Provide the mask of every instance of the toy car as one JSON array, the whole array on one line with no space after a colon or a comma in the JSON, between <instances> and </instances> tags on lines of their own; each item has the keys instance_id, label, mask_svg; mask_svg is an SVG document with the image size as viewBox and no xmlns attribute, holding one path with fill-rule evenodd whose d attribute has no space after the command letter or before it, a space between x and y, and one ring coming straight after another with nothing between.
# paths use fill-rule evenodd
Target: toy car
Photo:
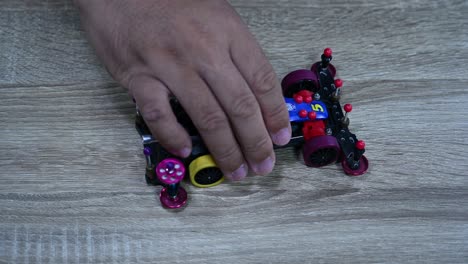
<instances>
[{"instance_id":1,"label":"toy car","mask_svg":"<svg viewBox=\"0 0 468 264\"><path fill-rule=\"evenodd\" d=\"M348 113L352 111L352 104L344 104L344 114L340 102L342 81L334 78L336 74L336 69L330 62L332 58L332 50L327 47L321 57L321 61L314 63L310 70L304 69L294 71L285 76L281 84L289 113L292 129L292 139L288 146L292 145L301 147L305 164L311 167L321 167L337 161L341 162L344 172L352 177L364 174L369 166L367 158L363 155L365 151L365 142L357 139L355 135L348 130L349 122Z\"/></svg>"},{"instance_id":2,"label":"toy car","mask_svg":"<svg viewBox=\"0 0 468 264\"><path fill-rule=\"evenodd\" d=\"M348 114L353 109L351 104L344 104L344 114L339 101L341 92L342 81L334 78L336 74L336 69L330 62L332 58L332 50L327 47L321 57L321 61L314 63L310 70L304 69L294 71L285 76L281 84L289 114L292 130L292 140L285 147L292 147L301 148L305 164L311 167L321 167L336 162L340 162L346 174L353 176L361 175L368 170L368 160L363 154L365 150L365 143L348 130L349 121ZM170 103L179 123L187 130L192 140L192 152L188 158L182 159L174 156L165 150L152 136L137 108L136 127L142 139L147 163L145 176L147 184L164 186L160 195L161 204L168 208L178 208L184 205L187 199L187 192L180 186L180 182L187 173L193 186L202 187L212 187L221 183L224 179L222 172L216 165L194 125L176 98L171 98Z\"/></svg>"}]
</instances>

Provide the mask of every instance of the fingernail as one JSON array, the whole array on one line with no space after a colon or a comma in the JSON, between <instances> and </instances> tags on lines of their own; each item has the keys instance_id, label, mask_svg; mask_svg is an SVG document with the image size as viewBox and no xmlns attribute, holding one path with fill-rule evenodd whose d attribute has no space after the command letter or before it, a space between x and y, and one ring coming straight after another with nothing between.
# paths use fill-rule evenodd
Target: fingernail
<instances>
[{"instance_id":1,"label":"fingernail","mask_svg":"<svg viewBox=\"0 0 468 264\"><path fill-rule=\"evenodd\" d=\"M257 164L252 164L251 167L254 172L259 175L265 175L269 173L273 170L274 162L273 158L271 157L269 157Z\"/></svg>"},{"instance_id":2,"label":"fingernail","mask_svg":"<svg viewBox=\"0 0 468 264\"><path fill-rule=\"evenodd\" d=\"M180 157L184 158L188 157L191 153L191 149L186 147L184 148L183 148L174 152L173 153Z\"/></svg>"},{"instance_id":3,"label":"fingernail","mask_svg":"<svg viewBox=\"0 0 468 264\"><path fill-rule=\"evenodd\" d=\"M274 144L282 146L283 145L285 145L290 141L291 137L291 132L289 127L286 127L271 135L272 140Z\"/></svg>"},{"instance_id":4,"label":"fingernail","mask_svg":"<svg viewBox=\"0 0 468 264\"><path fill-rule=\"evenodd\" d=\"M233 172L229 174L228 178L235 181L239 181L243 179L247 176L247 166L244 164L243 163L240 167Z\"/></svg>"}]
</instances>

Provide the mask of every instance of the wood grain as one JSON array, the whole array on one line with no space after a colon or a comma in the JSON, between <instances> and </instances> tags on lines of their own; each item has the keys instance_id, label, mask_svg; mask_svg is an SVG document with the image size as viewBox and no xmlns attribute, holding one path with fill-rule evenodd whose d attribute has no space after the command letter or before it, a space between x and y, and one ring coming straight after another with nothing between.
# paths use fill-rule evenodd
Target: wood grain
<instances>
[{"instance_id":1,"label":"wood grain","mask_svg":"<svg viewBox=\"0 0 468 264\"><path fill-rule=\"evenodd\" d=\"M256 36L280 76L294 69L307 67L318 58L323 47L330 46L334 49L334 63L345 82L343 102L352 102L351 129L366 142L366 155L372 164L369 173L362 177L352 178L344 176L338 165L315 170L305 167L289 148L277 151L277 166L271 175L263 177L253 176L240 183L224 184L212 189L201 189L185 184L190 195L188 207L178 212L163 210L156 199L159 189L144 184L144 161L139 138L133 126L134 108L127 95L108 75L95 57L80 28L76 11L68 1L19 1L7 0L0 3L0 263L305 263L468 263L468 257L468 44L468 5L466 1L333 1L279 0L231 1Z\"/></svg>"}]
</instances>

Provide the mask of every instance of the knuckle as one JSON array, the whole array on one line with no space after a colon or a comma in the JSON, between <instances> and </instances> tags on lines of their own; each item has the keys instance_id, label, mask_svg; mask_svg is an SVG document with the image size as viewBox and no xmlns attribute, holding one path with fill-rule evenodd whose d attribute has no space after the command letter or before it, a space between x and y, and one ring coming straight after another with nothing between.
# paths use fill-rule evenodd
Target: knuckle
<instances>
[{"instance_id":1,"label":"knuckle","mask_svg":"<svg viewBox=\"0 0 468 264\"><path fill-rule=\"evenodd\" d=\"M274 92L276 90L278 82L276 75L276 74L272 68L268 65L262 65L253 75L252 87L258 96L267 96Z\"/></svg>"},{"instance_id":2,"label":"knuckle","mask_svg":"<svg viewBox=\"0 0 468 264\"><path fill-rule=\"evenodd\" d=\"M228 141L228 144L224 144L221 146L218 145L210 146L210 151L217 165L222 171L227 172L231 172L236 170L242 165L243 161L243 157L241 152L237 145L234 141Z\"/></svg>"},{"instance_id":3,"label":"knuckle","mask_svg":"<svg viewBox=\"0 0 468 264\"><path fill-rule=\"evenodd\" d=\"M107 64L104 66L106 70L111 76L114 79L119 83L125 88L128 90L130 90L132 79L138 74L135 74L133 69L129 68L126 64L118 62L112 65L107 65Z\"/></svg>"},{"instance_id":4,"label":"knuckle","mask_svg":"<svg viewBox=\"0 0 468 264\"><path fill-rule=\"evenodd\" d=\"M173 150L178 150L185 146L186 146L185 139L185 137L179 136L174 136L174 131L172 131L170 135L163 133L162 133L155 135L159 141L163 146L165 149L170 151Z\"/></svg>"},{"instance_id":5,"label":"knuckle","mask_svg":"<svg viewBox=\"0 0 468 264\"><path fill-rule=\"evenodd\" d=\"M146 121L150 123L158 123L163 121L167 119L168 115L168 113L164 110L154 105L143 105L140 111L142 115L145 120Z\"/></svg>"},{"instance_id":6,"label":"knuckle","mask_svg":"<svg viewBox=\"0 0 468 264\"><path fill-rule=\"evenodd\" d=\"M233 100L230 113L231 114L233 118L244 119L250 118L251 117L255 115L259 108L258 103L256 99L253 95L249 94L246 94L242 96L239 96Z\"/></svg>"},{"instance_id":7,"label":"knuckle","mask_svg":"<svg viewBox=\"0 0 468 264\"><path fill-rule=\"evenodd\" d=\"M199 129L200 133L209 133L215 131L217 131L224 127L228 126L228 124L226 118L222 112L220 111L211 111L204 113L201 118L197 125L198 129Z\"/></svg>"},{"instance_id":8,"label":"knuckle","mask_svg":"<svg viewBox=\"0 0 468 264\"><path fill-rule=\"evenodd\" d=\"M237 147L231 147L224 149L220 149L217 151L213 153L213 155L216 160L217 164L221 167L225 169L233 170L238 168L241 164L242 157L241 156L239 151Z\"/></svg>"},{"instance_id":9,"label":"knuckle","mask_svg":"<svg viewBox=\"0 0 468 264\"><path fill-rule=\"evenodd\" d=\"M202 76L207 76L205 77L209 80L219 79L219 73L226 72L228 71L230 66L227 62L220 60L218 55L216 53L210 52L204 52L204 59L197 62L197 69L198 73Z\"/></svg>"},{"instance_id":10,"label":"knuckle","mask_svg":"<svg viewBox=\"0 0 468 264\"><path fill-rule=\"evenodd\" d=\"M287 109L283 102L282 103L278 105L273 107L267 111L263 114L267 124L268 124L269 128L274 130L278 130L287 126L288 126L289 120Z\"/></svg>"},{"instance_id":11,"label":"knuckle","mask_svg":"<svg viewBox=\"0 0 468 264\"><path fill-rule=\"evenodd\" d=\"M255 140L252 141L243 145L243 150L246 155L253 157L253 159L261 161L270 155L273 149L273 146L271 141L269 137L267 136L263 136L265 137L260 137Z\"/></svg>"}]
</instances>

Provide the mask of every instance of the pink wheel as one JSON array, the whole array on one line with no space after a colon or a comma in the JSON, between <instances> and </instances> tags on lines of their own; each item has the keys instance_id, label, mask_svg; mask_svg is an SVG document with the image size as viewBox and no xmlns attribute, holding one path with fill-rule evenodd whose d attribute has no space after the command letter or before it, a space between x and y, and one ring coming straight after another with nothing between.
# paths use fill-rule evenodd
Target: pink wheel
<instances>
[{"instance_id":1,"label":"pink wheel","mask_svg":"<svg viewBox=\"0 0 468 264\"><path fill-rule=\"evenodd\" d=\"M291 98L293 94L300 91L305 89L312 91L316 90L318 79L315 73L309 70L301 69L302 70L297 70L290 73L284 77L281 83L283 94L286 98L287 97ZM302 88L300 84L302 81L303 83Z\"/></svg>"},{"instance_id":2,"label":"pink wheel","mask_svg":"<svg viewBox=\"0 0 468 264\"><path fill-rule=\"evenodd\" d=\"M171 197L169 194L168 187L165 187L161 190L160 195L160 201L162 205L166 208L172 209L176 209L181 207L186 204L187 200L187 193L185 189L181 187L178 187L178 193L176 197Z\"/></svg>"},{"instance_id":3,"label":"pink wheel","mask_svg":"<svg viewBox=\"0 0 468 264\"><path fill-rule=\"evenodd\" d=\"M359 161L359 166L357 169L353 169L349 167L347 161L346 163L346 159L343 159L341 163L345 173L350 176L358 176L363 174L366 172L367 172L369 164L367 158L363 155L362 155Z\"/></svg>"},{"instance_id":4,"label":"pink wheel","mask_svg":"<svg viewBox=\"0 0 468 264\"><path fill-rule=\"evenodd\" d=\"M330 76L334 78L336 74L336 70L334 66L330 63L328 66L328 70L329 70L332 76ZM316 74L317 72L317 67L319 67L320 63L321 62L318 62L314 64L311 67L311 71Z\"/></svg>"},{"instance_id":5,"label":"pink wheel","mask_svg":"<svg viewBox=\"0 0 468 264\"><path fill-rule=\"evenodd\" d=\"M303 147L303 156L305 164L310 167L321 167L329 164L335 162L338 158L341 151L340 147L335 137L326 135L322 136L315 137L307 141L306 142Z\"/></svg>"},{"instance_id":6,"label":"pink wheel","mask_svg":"<svg viewBox=\"0 0 468 264\"><path fill-rule=\"evenodd\" d=\"M177 159L173 158L166 158L159 163L155 169L156 174L159 181L165 184L174 184L179 182L184 178L185 174L185 167L181 161Z\"/></svg>"}]
</instances>

